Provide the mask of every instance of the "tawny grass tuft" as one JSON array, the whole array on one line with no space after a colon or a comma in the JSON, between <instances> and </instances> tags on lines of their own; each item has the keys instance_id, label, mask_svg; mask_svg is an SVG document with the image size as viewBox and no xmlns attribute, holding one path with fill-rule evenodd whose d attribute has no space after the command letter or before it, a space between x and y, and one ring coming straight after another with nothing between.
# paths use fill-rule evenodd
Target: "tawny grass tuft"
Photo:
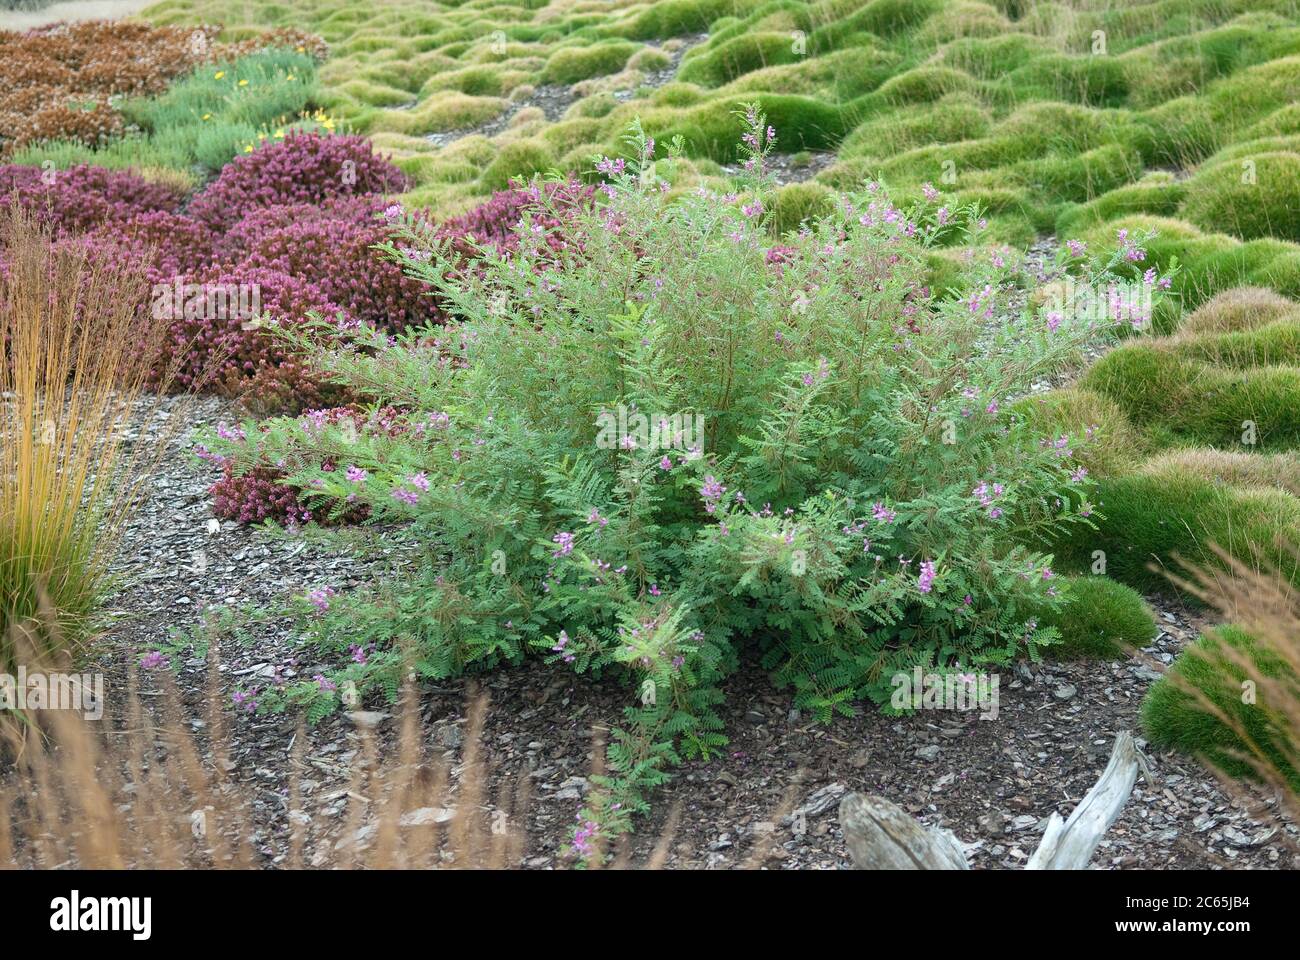
<instances>
[{"instance_id":1,"label":"tawny grass tuft","mask_svg":"<svg viewBox=\"0 0 1300 960\"><path fill-rule=\"evenodd\" d=\"M68 241L55 243L51 231L13 204L0 204L0 417L0 671L13 664L6 639L12 626L36 614L36 585L45 590L59 622L58 636L72 644L85 640L92 629L91 616L104 591L109 563L153 465L168 451L166 428L154 443L131 444L127 431L147 391L166 388L170 378L158 369L167 323L148 314L148 282L137 264L92 255L89 245ZM183 425L184 415L170 418L171 430Z\"/></svg>"},{"instance_id":2,"label":"tawny grass tuft","mask_svg":"<svg viewBox=\"0 0 1300 960\"><path fill-rule=\"evenodd\" d=\"M1223 565L1222 569L1195 569L1190 579L1172 577L1176 584L1217 610L1227 622L1239 627L1256 642L1253 650L1239 649L1229 643L1215 643L1209 651L1189 647L1184 655L1223 661L1255 686L1257 709L1268 711L1270 735L1264 743L1235 714L1222 708L1204 691L1175 674L1170 674L1179 689L1190 696L1198 709L1231 729L1241 746L1229 753L1254 775L1254 783L1235 779L1207 763L1230 793L1239 799L1255 819L1276 824L1300 824L1300 794L1292 776L1300 767L1300 591L1286 578L1271 570L1248 567L1216 545L1211 545ZM1277 833L1296 854L1300 849L1285 829ZM1289 548L1300 561L1300 550Z\"/></svg>"}]
</instances>

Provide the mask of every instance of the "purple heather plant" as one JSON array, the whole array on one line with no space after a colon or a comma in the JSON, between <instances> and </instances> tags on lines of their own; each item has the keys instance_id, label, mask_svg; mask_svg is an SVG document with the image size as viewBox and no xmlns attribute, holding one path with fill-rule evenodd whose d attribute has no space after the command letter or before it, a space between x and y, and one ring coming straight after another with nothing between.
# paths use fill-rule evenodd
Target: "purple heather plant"
<instances>
[{"instance_id":1,"label":"purple heather plant","mask_svg":"<svg viewBox=\"0 0 1300 960\"><path fill-rule=\"evenodd\" d=\"M281 141L235 157L191 203L188 214L223 232L254 209L293 204L319 204L331 200L365 195L404 192L410 184L404 173L376 152L367 137L293 131Z\"/></svg>"},{"instance_id":2,"label":"purple heather plant","mask_svg":"<svg viewBox=\"0 0 1300 960\"><path fill-rule=\"evenodd\" d=\"M346 219L330 215L311 218L298 218L285 225L242 236L248 249L239 267L276 270L309 284L323 297L341 306L350 320L397 332L435 320L434 302L425 284L405 274L400 266L374 248L387 239L388 227L376 219ZM266 213L277 214L284 208L267 208Z\"/></svg>"},{"instance_id":3,"label":"purple heather plant","mask_svg":"<svg viewBox=\"0 0 1300 960\"><path fill-rule=\"evenodd\" d=\"M44 222L52 224L63 234L81 233L106 223L121 223L139 215L158 211L173 213L179 208L183 197L176 187L149 182L130 171L116 171L89 165L76 165L65 170L43 169L19 165L0 165L0 202L16 203Z\"/></svg>"}]
</instances>

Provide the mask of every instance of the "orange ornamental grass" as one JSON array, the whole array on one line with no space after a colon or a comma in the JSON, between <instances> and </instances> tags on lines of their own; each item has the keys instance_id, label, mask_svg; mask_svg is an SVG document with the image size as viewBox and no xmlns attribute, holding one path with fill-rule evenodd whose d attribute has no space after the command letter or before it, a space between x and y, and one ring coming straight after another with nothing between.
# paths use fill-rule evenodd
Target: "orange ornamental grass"
<instances>
[{"instance_id":1,"label":"orange ornamental grass","mask_svg":"<svg viewBox=\"0 0 1300 960\"><path fill-rule=\"evenodd\" d=\"M0 673L14 665L10 631L36 615L38 591L43 589L57 618L58 632L70 645L85 640L94 630L92 614L106 587L108 568L132 509L144 490L150 468L167 448L166 436L154 443L130 443L126 432L148 387L150 373L159 359L166 326L139 307L147 302L148 282L138 264L96 255L84 242L53 241L49 232L12 204L0 206L0 446Z\"/></svg>"}]
</instances>

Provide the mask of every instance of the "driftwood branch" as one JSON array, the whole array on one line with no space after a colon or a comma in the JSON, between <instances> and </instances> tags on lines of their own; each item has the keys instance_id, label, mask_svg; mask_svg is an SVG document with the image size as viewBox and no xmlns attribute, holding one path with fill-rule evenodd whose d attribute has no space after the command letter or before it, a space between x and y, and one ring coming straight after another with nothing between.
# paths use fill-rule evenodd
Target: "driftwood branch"
<instances>
[{"instance_id":1,"label":"driftwood branch","mask_svg":"<svg viewBox=\"0 0 1300 960\"><path fill-rule=\"evenodd\" d=\"M840 802L839 816L850 853L858 869L883 870L907 870L968 869L968 863L959 844L949 831L931 827L924 827L891 802L880 798L851 793Z\"/></svg>"},{"instance_id":2,"label":"driftwood branch","mask_svg":"<svg viewBox=\"0 0 1300 960\"><path fill-rule=\"evenodd\" d=\"M1058 813L1053 812L1039 846L1026 865L1026 869L1035 870L1082 869L1086 867L1101 838L1118 817L1130 795L1140 769L1150 776L1129 732L1125 731L1118 735L1108 764L1099 780L1073 811L1068 819L1063 821Z\"/></svg>"},{"instance_id":3,"label":"driftwood branch","mask_svg":"<svg viewBox=\"0 0 1300 960\"><path fill-rule=\"evenodd\" d=\"M856 868L878 870L901 869L969 869L961 844L948 830L923 826L891 802L879 797L850 793L840 802L839 817L849 851ZM1110 759L1101 777L1066 820L1053 812L1039 847L1027 863L1026 869L1082 869L1086 866L1106 830L1113 824L1131 793L1139 771L1150 777L1145 764L1128 731L1118 734Z\"/></svg>"}]
</instances>

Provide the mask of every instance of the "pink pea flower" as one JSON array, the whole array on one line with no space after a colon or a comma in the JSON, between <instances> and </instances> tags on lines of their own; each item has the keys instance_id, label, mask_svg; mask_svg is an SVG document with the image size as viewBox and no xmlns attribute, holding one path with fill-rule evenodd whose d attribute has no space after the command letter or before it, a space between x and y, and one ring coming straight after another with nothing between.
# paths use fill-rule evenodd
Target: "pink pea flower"
<instances>
[{"instance_id":1,"label":"pink pea flower","mask_svg":"<svg viewBox=\"0 0 1300 960\"><path fill-rule=\"evenodd\" d=\"M332 587L326 586L311 590L307 596L307 598L312 605L316 608L318 612L326 612L330 607L330 598L334 596L336 592Z\"/></svg>"},{"instance_id":2,"label":"pink pea flower","mask_svg":"<svg viewBox=\"0 0 1300 960\"><path fill-rule=\"evenodd\" d=\"M168 658L159 651L155 650L144 655L140 661L140 666L146 669L152 670L168 665Z\"/></svg>"}]
</instances>

